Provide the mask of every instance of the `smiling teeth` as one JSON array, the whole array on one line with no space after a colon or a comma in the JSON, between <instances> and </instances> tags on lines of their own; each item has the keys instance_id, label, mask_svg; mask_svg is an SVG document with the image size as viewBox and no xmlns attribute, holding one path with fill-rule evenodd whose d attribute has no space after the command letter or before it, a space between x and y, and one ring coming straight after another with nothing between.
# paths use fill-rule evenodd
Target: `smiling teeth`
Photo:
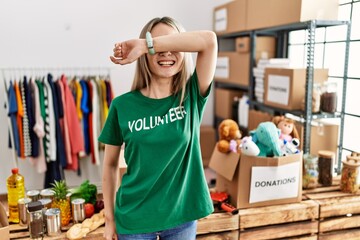
<instances>
[{"instance_id":1,"label":"smiling teeth","mask_svg":"<svg viewBox=\"0 0 360 240\"><path fill-rule=\"evenodd\" d=\"M158 63L161 65L172 65L175 63L172 61L162 61Z\"/></svg>"}]
</instances>

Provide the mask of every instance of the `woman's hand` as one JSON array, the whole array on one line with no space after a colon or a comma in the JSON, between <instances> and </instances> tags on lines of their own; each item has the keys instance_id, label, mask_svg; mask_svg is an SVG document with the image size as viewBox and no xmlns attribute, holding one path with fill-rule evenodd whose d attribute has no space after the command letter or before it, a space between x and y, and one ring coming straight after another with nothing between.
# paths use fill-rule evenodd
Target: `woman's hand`
<instances>
[{"instance_id":1,"label":"woman's hand","mask_svg":"<svg viewBox=\"0 0 360 240\"><path fill-rule=\"evenodd\" d=\"M105 225L104 234L104 238L107 240L111 240L115 239L115 240L119 239L117 237L115 224L114 220L110 221L111 220L106 220Z\"/></svg>"},{"instance_id":2,"label":"woman's hand","mask_svg":"<svg viewBox=\"0 0 360 240\"><path fill-rule=\"evenodd\" d=\"M147 48L146 44L145 39L133 39L124 42L118 43L116 43L114 48L113 51L113 56L110 56L110 58L113 63L123 65L131 63L135 61L141 56L147 52Z\"/></svg>"}]
</instances>

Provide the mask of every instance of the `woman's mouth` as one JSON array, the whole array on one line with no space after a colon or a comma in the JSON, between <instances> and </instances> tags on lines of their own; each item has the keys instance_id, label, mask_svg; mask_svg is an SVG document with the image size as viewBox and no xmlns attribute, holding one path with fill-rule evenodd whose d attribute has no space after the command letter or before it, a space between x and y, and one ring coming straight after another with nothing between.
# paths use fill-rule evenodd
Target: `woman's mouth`
<instances>
[{"instance_id":1,"label":"woman's mouth","mask_svg":"<svg viewBox=\"0 0 360 240\"><path fill-rule=\"evenodd\" d=\"M167 60L168 61L158 61L158 64L162 66L173 66L175 63L175 61L171 61Z\"/></svg>"}]
</instances>

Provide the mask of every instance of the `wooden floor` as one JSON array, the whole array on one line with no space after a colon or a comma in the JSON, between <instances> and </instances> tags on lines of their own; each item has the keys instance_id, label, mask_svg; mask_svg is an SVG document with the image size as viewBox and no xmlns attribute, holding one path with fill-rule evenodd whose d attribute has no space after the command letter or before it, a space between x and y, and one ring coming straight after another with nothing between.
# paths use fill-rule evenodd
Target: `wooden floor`
<instances>
[{"instance_id":1,"label":"wooden floor","mask_svg":"<svg viewBox=\"0 0 360 240\"><path fill-rule=\"evenodd\" d=\"M334 184L329 187L319 187L315 189L303 191L303 201L296 203L286 204L244 209L239 210L239 214L233 215L221 212L214 213L198 221L197 239L208 240L235 240L239 239L250 240L280 239L285 240L360 240L360 193L356 194L349 194L340 192L338 182L335 178ZM15 224L11 224L9 228L10 230L10 239L29 239L29 234L26 228L22 228ZM103 239L103 226L88 234L84 239ZM66 229L64 229L62 235L57 237L46 237L43 239L49 239L54 240L65 239ZM0 198L0 200L6 204L6 200Z\"/></svg>"}]
</instances>

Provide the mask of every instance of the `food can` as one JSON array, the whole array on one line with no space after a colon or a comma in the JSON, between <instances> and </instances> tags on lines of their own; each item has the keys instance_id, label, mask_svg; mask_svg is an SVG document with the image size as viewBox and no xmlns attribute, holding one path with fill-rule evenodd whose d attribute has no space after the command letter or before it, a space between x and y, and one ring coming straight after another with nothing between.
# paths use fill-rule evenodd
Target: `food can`
<instances>
[{"instance_id":1,"label":"food can","mask_svg":"<svg viewBox=\"0 0 360 240\"><path fill-rule=\"evenodd\" d=\"M73 221L76 223L82 222L85 218L85 210L84 206L85 204L85 200L81 198L79 198L71 201L72 209L72 213Z\"/></svg>"},{"instance_id":2,"label":"food can","mask_svg":"<svg viewBox=\"0 0 360 240\"><path fill-rule=\"evenodd\" d=\"M22 226L28 226L28 221L27 206L30 201L31 203L31 199L29 198L22 198L18 200L19 218L19 225Z\"/></svg>"},{"instance_id":3,"label":"food can","mask_svg":"<svg viewBox=\"0 0 360 240\"><path fill-rule=\"evenodd\" d=\"M47 234L49 236L57 236L61 234L61 229L60 210L57 208L50 208L45 211L46 224Z\"/></svg>"},{"instance_id":4,"label":"food can","mask_svg":"<svg viewBox=\"0 0 360 240\"><path fill-rule=\"evenodd\" d=\"M46 188L48 189L44 189L40 191L40 194L41 198L49 198L53 200L54 195L54 191L52 189Z\"/></svg>"},{"instance_id":5,"label":"food can","mask_svg":"<svg viewBox=\"0 0 360 240\"><path fill-rule=\"evenodd\" d=\"M29 192L28 190L26 194L28 198L31 198L32 202L35 202L39 200L40 196L40 191L36 190L30 190Z\"/></svg>"}]
</instances>

